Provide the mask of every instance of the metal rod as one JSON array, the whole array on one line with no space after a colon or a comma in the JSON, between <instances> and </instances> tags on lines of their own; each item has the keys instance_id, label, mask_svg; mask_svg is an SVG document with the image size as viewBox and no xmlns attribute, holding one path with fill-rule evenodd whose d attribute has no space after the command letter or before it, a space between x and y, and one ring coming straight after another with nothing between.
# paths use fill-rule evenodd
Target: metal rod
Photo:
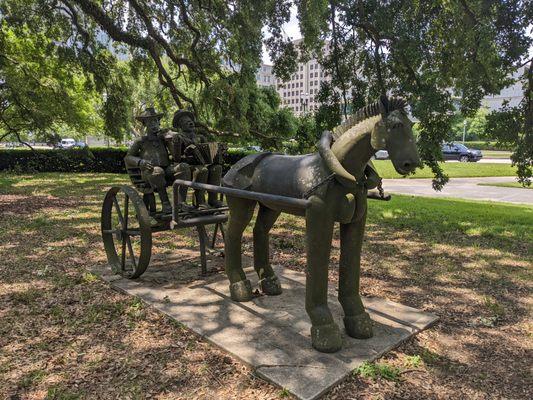
<instances>
[{"instance_id":1,"label":"metal rod","mask_svg":"<svg viewBox=\"0 0 533 400\"><path fill-rule=\"evenodd\" d=\"M231 188L181 180L175 180L173 185L174 193L177 193L177 188L181 185L193 188L199 190L204 190L217 193L221 193L227 196L241 198L263 202L268 202L275 203L276 205L300 209L306 209L310 207L311 203L309 200L289 197L264 193Z\"/></svg>"},{"instance_id":2,"label":"metal rod","mask_svg":"<svg viewBox=\"0 0 533 400\"><path fill-rule=\"evenodd\" d=\"M200 254L201 262L201 272L204 276L207 272L207 267L206 246L207 236L205 226L201 225L198 225L197 228L199 239Z\"/></svg>"},{"instance_id":3,"label":"metal rod","mask_svg":"<svg viewBox=\"0 0 533 400\"><path fill-rule=\"evenodd\" d=\"M181 220L177 223L173 222L171 224L171 229L177 229L181 228L201 225L205 225L217 223L222 223L227 221L228 216L225 214L217 214L219 215L214 215L197 217Z\"/></svg>"}]
</instances>

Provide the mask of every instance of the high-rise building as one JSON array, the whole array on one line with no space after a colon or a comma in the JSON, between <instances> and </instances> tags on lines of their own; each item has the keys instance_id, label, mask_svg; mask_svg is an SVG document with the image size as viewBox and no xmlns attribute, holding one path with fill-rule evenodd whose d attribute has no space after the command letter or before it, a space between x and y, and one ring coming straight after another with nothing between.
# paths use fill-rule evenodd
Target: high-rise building
<instances>
[{"instance_id":1,"label":"high-rise building","mask_svg":"<svg viewBox=\"0 0 533 400\"><path fill-rule=\"evenodd\" d=\"M322 67L316 59L312 59L305 63L299 62L295 73L291 76L289 81L284 82L278 81L276 87L282 101L282 105L292 110L297 116L308 112L313 112L317 110L320 104L315 98L318 93L322 82L327 82L331 80ZM326 44L324 48L325 53L329 51L329 44ZM294 41L294 44L298 46L302 39Z\"/></svg>"},{"instance_id":2,"label":"high-rise building","mask_svg":"<svg viewBox=\"0 0 533 400\"><path fill-rule=\"evenodd\" d=\"M315 111L319 108L319 103L316 99L321 83L330 79L316 59L312 59L304 63L298 63L296 72L292 75L288 81L284 82L276 78L272 73L272 66L265 64L261 66L256 75L257 84L261 86L274 86L281 98L281 106L289 108L297 115ZM298 45L301 40L296 40L294 45ZM328 45L325 45L325 51L328 51Z\"/></svg>"},{"instance_id":3,"label":"high-rise building","mask_svg":"<svg viewBox=\"0 0 533 400\"><path fill-rule=\"evenodd\" d=\"M256 81L259 86L276 86L276 78L274 74L273 76L272 70L273 66L271 65L266 64L262 64L256 74Z\"/></svg>"},{"instance_id":4,"label":"high-rise building","mask_svg":"<svg viewBox=\"0 0 533 400\"><path fill-rule=\"evenodd\" d=\"M505 101L510 107L514 107L520 104L520 103L524 98L524 91L523 87L525 78L524 74L525 70L525 66L520 68L514 73L512 77L516 81L511 85L503 89L499 94L492 96L485 96L482 100L482 107L487 108L489 112L500 109Z\"/></svg>"}]
</instances>

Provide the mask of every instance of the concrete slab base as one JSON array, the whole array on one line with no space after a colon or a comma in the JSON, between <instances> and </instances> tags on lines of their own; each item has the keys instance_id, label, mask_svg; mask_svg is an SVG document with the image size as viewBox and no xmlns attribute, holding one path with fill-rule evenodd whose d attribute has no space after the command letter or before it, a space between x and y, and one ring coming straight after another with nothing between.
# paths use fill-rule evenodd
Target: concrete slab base
<instances>
[{"instance_id":1,"label":"concrete slab base","mask_svg":"<svg viewBox=\"0 0 533 400\"><path fill-rule=\"evenodd\" d=\"M377 298L365 298L364 303L374 323L374 337L367 340L357 340L344 335L343 350L333 354L319 353L311 347L310 332L311 325L304 306L305 290L305 274L279 267L275 268L284 290L281 296L258 296L250 302L242 303L233 302L229 296L229 286L225 276L220 272L191 281L198 267L193 262L181 267L165 265L161 262L150 266L145 274L138 280L129 280L113 274L107 266L98 267L93 271L99 274L115 288L140 298L149 304L178 321L252 367L257 375L289 391L301 399L315 399L341 380L365 361L372 361L437 320L436 316L400 304ZM329 300L330 307L342 330L342 310L332 289ZM257 277L251 268L247 268L247 275L257 289ZM211 264L220 267L221 259L211 259Z\"/></svg>"}]
</instances>

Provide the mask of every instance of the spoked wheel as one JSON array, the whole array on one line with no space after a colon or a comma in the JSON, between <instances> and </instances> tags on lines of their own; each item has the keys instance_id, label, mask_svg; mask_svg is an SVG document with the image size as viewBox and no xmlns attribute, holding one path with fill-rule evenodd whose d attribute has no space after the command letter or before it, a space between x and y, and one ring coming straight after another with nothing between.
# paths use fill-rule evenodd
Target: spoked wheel
<instances>
[{"instance_id":1,"label":"spoked wheel","mask_svg":"<svg viewBox=\"0 0 533 400\"><path fill-rule=\"evenodd\" d=\"M113 187L107 192L102 206L101 223L102 236L108 261L114 272L133 279L142 275L148 266L151 258L152 236L149 213L143 200L133 188L126 186Z\"/></svg>"}]
</instances>

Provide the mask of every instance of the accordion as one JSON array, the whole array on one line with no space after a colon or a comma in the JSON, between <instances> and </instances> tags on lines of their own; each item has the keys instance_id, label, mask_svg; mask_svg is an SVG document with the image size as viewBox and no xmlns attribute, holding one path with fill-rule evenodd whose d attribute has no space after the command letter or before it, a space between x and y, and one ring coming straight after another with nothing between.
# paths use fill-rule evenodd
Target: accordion
<instances>
[{"instance_id":1,"label":"accordion","mask_svg":"<svg viewBox=\"0 0 533 400\"><path fill-rule=\"evenodd\" d=\"M222 143L211 142L207 143L200 143L188 146L185 150L185 157L189 163L195 165L199 165L222 164L223 162L224 156L227 150L227 145Z\"/></svg>"}]
</instances>

